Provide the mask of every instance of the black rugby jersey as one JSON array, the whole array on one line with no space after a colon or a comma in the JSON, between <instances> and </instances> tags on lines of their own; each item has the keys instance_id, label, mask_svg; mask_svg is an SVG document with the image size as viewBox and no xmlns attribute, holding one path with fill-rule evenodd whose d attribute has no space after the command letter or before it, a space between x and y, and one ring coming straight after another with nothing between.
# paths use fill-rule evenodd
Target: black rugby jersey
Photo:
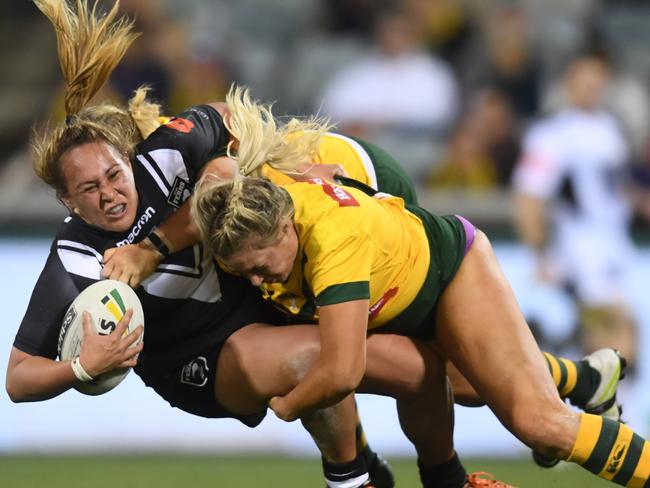
<instances>
[{"instance_id":1,"label":"black rugby jersey","mask_svg":"<svg viewBox=\"0 0 650 488\"><path fill-rule=\"evenodd\" d=\"M136 219L130 230L120 233L106 231L88 224L74 214L66 218L54 238L47 261L34 289L26 312L13 345L28 354L56 359L58 335L65 311L79 292L100 279L102 256L106 249L143 240L154 226L161 223L190 196L202 167L211 159L225 150L228 134L220 114L211 107L202 105L190 109L158 129L137 146L132 162L135 180L139 195L139 206ZM188 358L196 347L224 339L239 327L236 320L226 320L226 327L220 325L242 301L246 294L260 294L247 281L221 272L199 243L192 247L171 255L160 263L155 273L144 281L136 291L142 303L146 322L145 347L139 361L155 367L170 366Z\"/></svg>"}]
</instances>

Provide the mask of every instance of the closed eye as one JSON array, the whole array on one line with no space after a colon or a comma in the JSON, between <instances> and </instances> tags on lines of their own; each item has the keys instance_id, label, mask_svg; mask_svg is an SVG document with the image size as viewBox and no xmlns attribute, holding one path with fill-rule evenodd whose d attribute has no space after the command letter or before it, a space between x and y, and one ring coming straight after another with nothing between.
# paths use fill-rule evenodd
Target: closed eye
<instances>
[{"instance_id":1,"label":"closed eye","mask_svg":"<svg viewBox=\"0 0 650 488\"><path fill-rule=\"evenodd\" d=\"M93 185L88 185L81 188L80 192L83 193L88 193L97 189L99 187L95 184L91 184Z\"/></svg>"},{"instance_id":2,"label":"closed eye","mask_svg":"<svg viewBox=\"0 0 650 488\"><path fill-rule=\"evenodd\" d=\"M256 266L252 268L249 270L249 274L254 275L263 275L267 273L268 273L268 269L265 265L263 266Z\"/></svg>"}]
</instances>

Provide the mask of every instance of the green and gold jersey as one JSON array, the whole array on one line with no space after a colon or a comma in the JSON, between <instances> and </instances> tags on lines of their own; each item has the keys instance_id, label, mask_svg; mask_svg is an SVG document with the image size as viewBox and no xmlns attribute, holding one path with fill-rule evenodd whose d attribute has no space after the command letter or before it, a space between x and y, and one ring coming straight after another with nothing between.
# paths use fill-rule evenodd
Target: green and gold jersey
<instances>
[{"instance_id":1,"label":"green and gold jersey","mask_svg":"<svg viewBox=\"0 0 650 488\"><path fill-rule=\"evenodd\" d=\"M394 318L413 301L425 280L430 262L429 244L421 220L404 208L403 200L397 197L373 198L356 189L338 186L315 178L309 182L291 184L284 187L291 197L295 208L294 224L300 243L299 253L288 280L283 283L263 284L264 297L272 301L286 312L303 319L318 319L318 307L361 299L369 299L369 328L379 327Z\"/></svg>"},{"instance_id":2,"label":"green and gold jersey","mask_svg":"<svg viewBox=\"0 0 650 488\"><path fill-rule=\"evenodd\" d=\"M356 141L348 137L342 135L331 133L325 133L322 139L318 150L311 161L317 164L338 164L342 166L349 177L377 190L377 179L374 166L370 156L362 146ZM266 165L263 169L263 174L277 184L282 185L293 183L293 179L277 170Z\"/></svg>"}]
</instances>

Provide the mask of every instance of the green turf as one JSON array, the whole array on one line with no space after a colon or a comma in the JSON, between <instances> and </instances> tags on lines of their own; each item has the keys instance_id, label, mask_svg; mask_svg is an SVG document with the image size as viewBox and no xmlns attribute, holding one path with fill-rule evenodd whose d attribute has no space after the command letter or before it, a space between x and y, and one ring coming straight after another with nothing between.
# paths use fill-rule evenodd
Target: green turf
<instances>
[{"instance_id":1,"label":"green turf","mask_svg":"<svg viewBox=\"0 0 650 488\"><path fill-rule=\"evenodd\" d=\"M0 457L0 487L7 488L181 488L302 488L323 486L320 464L318 459L302 459L265 457L175 456L146 456L118 457L112 455L85 457L81 456L41 457ZM614 485L598 480L581 469L564 463L548 471L537 467L530 461L524 460L470 460L465 463L469 471L490 471L502 480L523 488L547 488L551 487L596 488ZM415 461L410 459L389 460L395 472L398 488L410 488L419 486Z\"/></svg>"}]
</instances>

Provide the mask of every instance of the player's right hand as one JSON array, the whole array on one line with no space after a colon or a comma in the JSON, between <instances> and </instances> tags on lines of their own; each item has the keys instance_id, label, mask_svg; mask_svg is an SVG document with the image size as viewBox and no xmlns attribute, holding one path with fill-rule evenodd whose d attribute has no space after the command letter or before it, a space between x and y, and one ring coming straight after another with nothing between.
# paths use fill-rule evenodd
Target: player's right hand
<instances>
[{"instance_id":1,"label":"player's right hand","mask_svg":"<svg viewBox=\"0 0 650 488\"><path fill-rule=\"evenodd\" d=\"M143 346L143 342L133 346L139 339L143 332L143 325L139 325L132 332L128 333L128 327L134 311L129 309L118 323L113 332L107 335L102 335L98 333L91 315L87 311L83 312L82 320L83 328L83 339L79 359L82 366L87 373L94 378L108 371L118 368L134 367L137 362L137 357Z\"/></svg>"}]
</instances>

